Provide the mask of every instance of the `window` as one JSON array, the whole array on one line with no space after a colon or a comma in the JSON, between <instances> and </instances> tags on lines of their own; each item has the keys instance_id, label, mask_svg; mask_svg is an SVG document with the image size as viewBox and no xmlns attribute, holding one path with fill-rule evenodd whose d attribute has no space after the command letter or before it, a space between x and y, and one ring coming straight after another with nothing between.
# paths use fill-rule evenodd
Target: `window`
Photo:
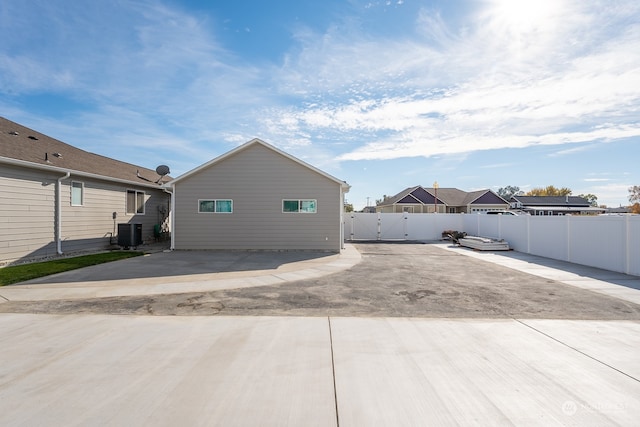
<instances>
[{"instance_id":1,"label":"window","mask_svg":"<svg viewBox=\"0 0 640 427\"><path fill-rule=\"evenodd\" d=\"M304 200L283 200L282 207L282 211L285 213L289 212L296 213L317 213L317 201L314 199L306 199Z\"/></svg>"},{"instance_id":2,"label":"window","mask_svg":"<svg viewBox=\"0 0 640 427\"><path fill-rule=\"evenodd\" d=\"M81 182L73 182L72 180L71 185L71 205L74 206L82 206L83 204L83 183Z\"/></svg>"},{"instance_id":3,"label":"window","mask_svg":"<svg viewBox=\"0 0 640 427\"><path fill-rule=\"evenodd\" d=\"M202 199L198 201L198 213L233 213L233 201L229 199L212 199L206 200Z\"/></svg>"},{"instance_id":4,"label":"window","mask_svg":"<svg viewBox=\"0 0 640 427\"><path fill-rule=\"evenodd\" d=\"M140 191L132 190L127 190L126 207L126 213L135 215L136 214L145 214L145 193Z\"/></svg>"}]
</instances>

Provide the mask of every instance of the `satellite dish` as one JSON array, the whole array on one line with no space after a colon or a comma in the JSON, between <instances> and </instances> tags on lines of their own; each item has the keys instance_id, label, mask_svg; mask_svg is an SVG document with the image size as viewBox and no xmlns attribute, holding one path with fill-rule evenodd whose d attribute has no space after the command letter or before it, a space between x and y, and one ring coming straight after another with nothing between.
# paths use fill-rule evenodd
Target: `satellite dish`
<instances>
[{"instance_id":1,"label":"satellite dish","mask_svg":"<svg viewBox=\"0 0 640 427\"><path fill-rule=\"evenodd\" d=\"M156 168L156 173L161 176L164 176L170 173L170 170L168 166L166 165L161 165Z\"/></svg>"}]
</instances>

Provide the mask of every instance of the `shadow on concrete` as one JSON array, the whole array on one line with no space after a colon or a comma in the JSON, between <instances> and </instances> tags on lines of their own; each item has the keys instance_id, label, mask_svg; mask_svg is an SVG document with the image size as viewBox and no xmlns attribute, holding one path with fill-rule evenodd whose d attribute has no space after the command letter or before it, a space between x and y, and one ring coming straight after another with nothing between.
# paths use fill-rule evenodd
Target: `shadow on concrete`
<instances>
[{"instance_id":1,"label":"shadow on concrete","mask_svg":"<svg viewBox=\"0 0 640 427\"><path fill-rule=\"evenodd\" d=\"M625 287L640 290L640 277L603 269L568 262L515 251L498 251L482 253L471 249L460 247L456 247L461 250L471 251L477 254L483 254L515 260L527 263L534 268L537 266L551 268L568 274L577 276L576 280L583 278L588 278L598 280ZM503 265L508 266L510 262L506 261ZM482 259L481 255L478 259Z\"/></svg>"},{"instance_id":2,"label":"shadow on concrete","mask_svg":"<svg viewBox=\"0 0 640 427\"><path fill-rule=\"evenodd\" d=\"M15 284L13 285L88 282L150 278L162 278L189 275L200 275L229 272L241 272L267 270L274 270L286 264L318 260L328 257L336 257L335 253L304 251L189 251L168 251L152 253L144 256L131 258L70 271Z\"/></svg>"}]
</instances>

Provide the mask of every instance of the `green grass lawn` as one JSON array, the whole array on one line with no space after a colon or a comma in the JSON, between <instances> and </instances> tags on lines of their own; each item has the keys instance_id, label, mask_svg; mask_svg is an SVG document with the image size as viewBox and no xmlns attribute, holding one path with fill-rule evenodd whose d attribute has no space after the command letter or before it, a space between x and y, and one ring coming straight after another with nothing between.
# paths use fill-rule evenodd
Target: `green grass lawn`
<instances>
[{"instance_id":1,"label":"green grass lawn","mask_svg":"<svg viewBox=\"0 0 640 427\"><path fill-rule=\"evenodd\" d=\"M103 253L66 258L42 262L19 265L0 268L0 286L7 285L45 276L71 270L133 257L143 255L143 252L127 251L115 251L113 252Z\"/></svg>"}]
</instances>

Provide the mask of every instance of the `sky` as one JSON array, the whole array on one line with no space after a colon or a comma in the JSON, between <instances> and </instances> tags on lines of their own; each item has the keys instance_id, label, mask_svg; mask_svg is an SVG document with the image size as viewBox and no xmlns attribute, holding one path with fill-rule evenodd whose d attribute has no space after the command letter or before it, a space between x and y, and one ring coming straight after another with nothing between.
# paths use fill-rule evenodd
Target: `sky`
<instances>
[{"instance_id":1,"label":"sky","mask_svg":"<svg viewBox=\"0 0 640 427\"><path fill-rule=\"evenodd\" d=\"M640 3L636 0L244 0L3 0L0 4L0 115L82 149L149 168L167 164L174 178L256 137L352 185L346 199L357 209L416 185L460 188L465 191L516 186L525 191L550 185L570 188L573 195L595 194L599 203L612 207L628 204L628 187L640 184Z\"/></svg>"}]
</instances>

